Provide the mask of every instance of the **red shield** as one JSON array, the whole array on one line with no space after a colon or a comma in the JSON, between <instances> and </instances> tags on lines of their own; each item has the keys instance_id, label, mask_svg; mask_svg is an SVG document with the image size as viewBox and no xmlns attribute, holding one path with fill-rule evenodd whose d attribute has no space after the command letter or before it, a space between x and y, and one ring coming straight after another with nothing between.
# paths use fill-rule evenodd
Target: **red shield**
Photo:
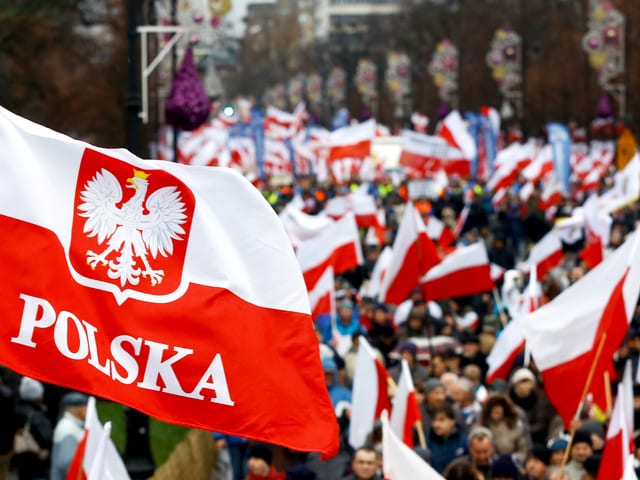
<instances>
[{"instance_id":1,"label":"red shield","mask_svg":"<svg viewBox=\"0 0 640 480\"><path fill-rule=\"evenodd\" d=\"M162 170L136 168L131 164L88 148L83 153L76 186L72 232L69 255L71 264L76 272L85 279L92 280L83 284L109 291L125 297L136 296L133 292L158 296L171 294L177 290L181 283L183 268L195 203L194 195L187 186L177 178ZM164 252L157 248L157 239L164 245ZM158 227L165 231L158 234ZM172 238L167 239L167 234L171 234Z\"/></svg>"}]
</instances>

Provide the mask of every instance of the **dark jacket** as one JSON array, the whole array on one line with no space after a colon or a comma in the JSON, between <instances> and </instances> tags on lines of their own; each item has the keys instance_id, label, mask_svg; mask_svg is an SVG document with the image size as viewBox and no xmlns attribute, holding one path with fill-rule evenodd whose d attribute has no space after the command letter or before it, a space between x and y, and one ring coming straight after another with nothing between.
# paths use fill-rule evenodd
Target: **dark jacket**
<instances>
[{"instance_id":1,"label":"dark jacket","mask_svg":"<svg viewBox=\"0 0 640 480\"><path fill-rule=\"evenodd\" d=\"M452 434L446 437L438 436L431 428L428 432L426 440L427 446L431 453L431 464L434 469L440 473L443 473L448 464L458 458L467 454L467 437L456 428Z\"/></svg>"}]
</instances>

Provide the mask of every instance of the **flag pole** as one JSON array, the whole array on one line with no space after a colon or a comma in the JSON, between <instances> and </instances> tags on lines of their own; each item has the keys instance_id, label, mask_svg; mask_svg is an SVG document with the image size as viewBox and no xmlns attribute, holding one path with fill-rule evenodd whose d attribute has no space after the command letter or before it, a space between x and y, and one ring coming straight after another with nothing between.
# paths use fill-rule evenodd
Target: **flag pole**
<instances>
[{"instance_id":1,"label":"flag pole","mask_svg":"<svg viewBox=\"0 0 640 480\"><path fill-rule=\"evenodd\" d=\"M585 399L588 393L595 371L595 369L598 364L601 353L605 343L606 343L607 334L605 331L601 337L592 365L588 374L578 407L575 415L574 420L578 420L584 404ZM570 438L564 453L563 459L560 468L560 479L566 466L575 434L575 423L571 425L570 434Z\"/></svg>"},{"instance_id":2,"label":"flag pole","mask_svg":"<svg viewBox=\"0 0 640 480\"><path fill-rule=\"evenodd\" d=\"M613 408L613 404L611 386L610 373L608 370L604 372L604 379L603 377L604 383L606 403L606 416L608 420L611 416Z\"/></svg>"}]
</instances>

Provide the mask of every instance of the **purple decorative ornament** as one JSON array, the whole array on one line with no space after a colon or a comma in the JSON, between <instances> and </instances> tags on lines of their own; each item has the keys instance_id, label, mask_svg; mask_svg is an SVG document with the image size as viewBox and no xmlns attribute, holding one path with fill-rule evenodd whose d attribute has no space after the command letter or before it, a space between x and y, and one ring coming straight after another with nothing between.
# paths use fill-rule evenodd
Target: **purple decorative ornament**
<instances>
[{"instance_id":1,"label":"purple decorative ornament","mask_svg":"<svg viewBox=\"0 0 640 480\"><path fill-rule=\"evenodd\" d=\"M615 46L619 44L619 30L616 26L611 26L606 28L603 35L604 39L604 43L608 45Z\"/></svg>"},{"instance_id":2,"label":"purple decorative ornament","mask_svg":"<svg viewBox=\"0 0 640 480\"><path fill-rule=\"evenodd\" d=\"M437 112L438 120L442 120L451 112L451 108L447 102L441 102L437 110Z\"/></svg>"},{"instance_id":3,"label":"purple decorative ornament","mask_svg":"<svg viewBox=\"0 0 640 480\"><path fill-rule=\"evenodd\" d=\"M194 12L192 16L192 18L193 22L198 24L202 22L204 19L204 15L200 12Z\"/></svg>"},{"instance_id":4,"label":"purple decorative ornament","mask_svg":"<svg viewBox=\"0 0 640 480\"><path fill-rule=\"evenodd\" d=\"M604 92L601 96L598 102L597 106L597 110L596 114L598 118L602 119L609 118L613 117L614 111L608 93Z\"/></svg>"},{"instance_id":5,"label":"purple decorative ornament","mask_svg":"<svg viewBox=\"0 0 640 480\"><path fill-rule=\"evenodd\" d=\"M181 65L172 82L171 89L165 104L165 119L168 124L180 129L190 131L199 127L208 119L210 112L210 101L195 66L191 48L187 48Z\"/></svg>"}]
</instances>

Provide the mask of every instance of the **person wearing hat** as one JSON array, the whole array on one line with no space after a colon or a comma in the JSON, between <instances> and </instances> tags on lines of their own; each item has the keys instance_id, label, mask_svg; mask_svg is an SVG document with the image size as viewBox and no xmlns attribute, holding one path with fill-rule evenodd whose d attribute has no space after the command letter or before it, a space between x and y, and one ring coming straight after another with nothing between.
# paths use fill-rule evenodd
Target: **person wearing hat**
<instances>
[{"instance_id":1,"label":"person wearing hat","mask_svg":"<svg viewBox=\"0 0 640 480\"><path fill-rule=\"evenodd\" d=\"M540 446L534 446L528 453L524 463L525 476L523 480L548 480L548 476L547 472L550 458L550 452L546 447Z\"/></svg>"},{"instance_id":2,"label":"person wearing hat","mask_svg":"<svg viewBox=\"0 0 640 480\"><path fill-rule=\"evenodd\" d=\"M15 415L19 429L18 436L22 430L36 442L33 447L23 451L15 452L11 460L11 465L17 473L20 480L47 478L49 471L49 455L51 450L53 437L53 427L46 413L46 408L43 403L44 385L37 380L24 376L20 381L18 392L18 401L15 408Z\"/></svg>"},{"instance_id":3,"label":"person wearing hat","mask_svg":"<svg viewBox=\"0 0 640 480\"><path fill-rule=\"evenodd\" d=\"M586 472L584 465L585 461L593 454L593 448L592 444L591 433L585 430L579 429L573 434L570 450L570 459L563 471L567 474L568 480L582 480L583 476Z\"/></svg>"},{"instance_id":4,"label":"person wearing hat","mask_svg":"<svg viewBox=\"0 0 640 480\"><path fill-rule=\"evenodd\" d=\"M69 467L75 453L76 447L81 440L84 434L84 421L86 416L88 396L79 392L69 392L62 397L61 404L63 413L56 425L53 435L53 444L51 456L51 467L49 480L65 480Z\"/></svg>"},{"instance_id":5,"label":"person wearing hat","mask_svg":"<svg viewBox=\"0 0 640 480\"><path fill-rule=\"evenodd\" d=\"M495 459L491 466L491 480L520 480L520 473L511 455L502 455Z\"/></svg>"},{"instance_id":6,"label":"person wearing hat","mask_svg":"<svg viewBox=\"0 0 640 480\"><path fill-rule=\"evenodd\" d=\"M460 341L462 345L462 353L460 359L460 369L462 370L466 366L472 364L478 366L482 372L482 378L484 378L488 370L488 365L486 362L486 357L482 352L480 348L480 342L477 334L470 331L464 331L460 337Z\"/></svg>"},{"instance_id":7,"label":"person wearing hat","mask_svg":"<svg viewBox=\"0 0 640 480\"><path fill-rule=\"evenodd\" d=\"M257 443L249 446L247 454L247 467L248 473L244 480L284 480L285 476L285 473L276 471L275 466L272 465L273 457L273 453L270 446L266 444Z\"/></svg>"},{"instance_id":8,"label":"person wearing hat","mask_svg":"<svg viewBox=\"0 0 640 480\"><path fill-rule=\"evenodd\" d=\"M549 438L559 433L563 430L563 424L549 400L547 395L533 371L526 367L522 367L515 370L510 378L509 383L508 395L515 405L519 407L526 415L527 426L534 444L544 445Z\"/></svg>"}]
</instances>

